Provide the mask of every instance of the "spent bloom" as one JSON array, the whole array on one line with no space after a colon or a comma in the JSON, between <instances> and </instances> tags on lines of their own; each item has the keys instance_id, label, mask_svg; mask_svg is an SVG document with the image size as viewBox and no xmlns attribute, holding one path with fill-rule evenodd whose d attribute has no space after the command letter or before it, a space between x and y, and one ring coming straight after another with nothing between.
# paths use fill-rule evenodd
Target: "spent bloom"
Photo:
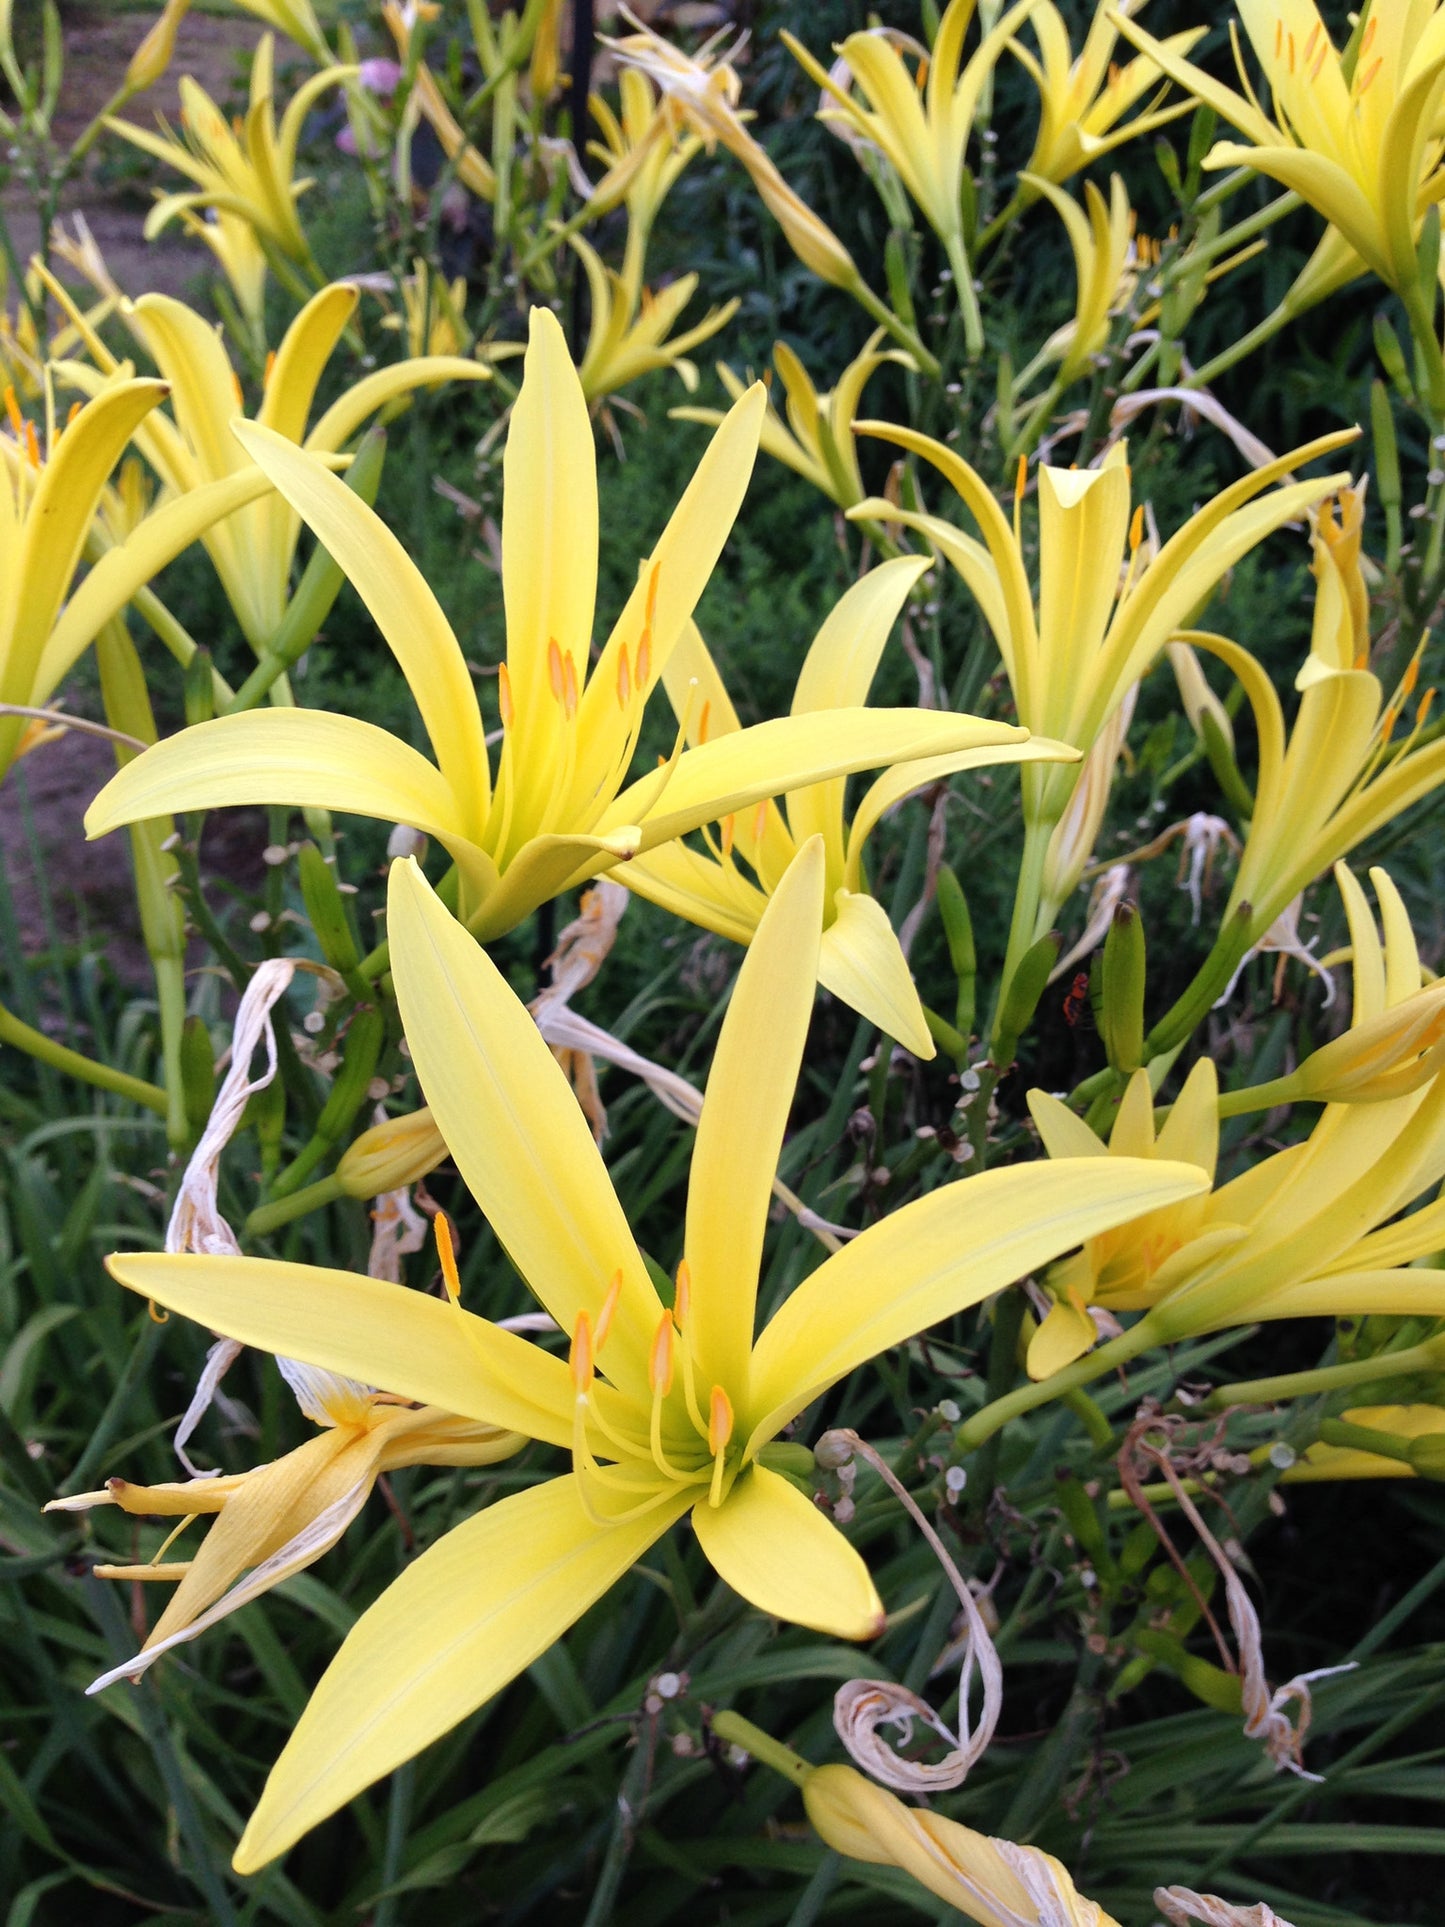
<instances>
[{"instance_id":1,"label":"spent bloom","mask_svg":"<svg viewBox=\"0 0 1445 1927\"><path fill-rule=\"evenodd\" d=\"M517 1270L571 1341L567 1362L464 1310L445 1238L441 1250L450 1304L368 1278L263 1259L136 1254L110 1260L121 1283L243 1341L541 1441L571 1454L571 1470L499 1500L446 1535L403 1572L350 1633L283 1752L235 1857L243 1872L262 1866L354 1794L464 1718L539 1655L688 1511L705 1556L733 1588L762 1611L842 1638L867 1639L881 1630L884 1612L863 1559L801 1489L768 1464L770 1441L827 1387L870 1358L1115 1222L1197 1190L1204 1176L1190 1167L1097 1159L1062 1173L1044 1162L988 1172L932 1192L869 1227L804 1280L755 1340L758 1276L775 1175L812 1008L822 911L823 849L814 839L774 895L742 967L720 1034L696 1133L681 1259L670 1305L658 1294L569 1085L524 1006L407 859L393 865L389 926L399 1007L423 1092L465 1180Z\"/></svg>"},{"instance_id":2,"label":"spent bloom","mask_svg":"<svg viewBox=\"0 0 1445 1927\"><path fill-rule=\"evenodd\" d=\"M86 820L92 834L173 809L262 802L350 811L408 825L438 839L459 868L460 912L483 940L512 927L542 901L624 860L787 789L881 765L1024 740L1010 726L915 710L845 710L773 720L682 752L624 787L647 701L690 617L729 531L751 472L764 397L757 388L739 402L713 440L595 662L591 658L599 540L595 451L585 398L555 315L534 307L521 391L512 412L505 454L502 565L508 651L498 673L502 744L494 785L481 711L463 651L424 578L388 527L313 455L264 425L236 425L236 436L351 579L405 673L436 754L435 764L386 730L339 714L281 707L222 717L171 737L128 766L98 797Z\"/></svg>"}]
</instances>

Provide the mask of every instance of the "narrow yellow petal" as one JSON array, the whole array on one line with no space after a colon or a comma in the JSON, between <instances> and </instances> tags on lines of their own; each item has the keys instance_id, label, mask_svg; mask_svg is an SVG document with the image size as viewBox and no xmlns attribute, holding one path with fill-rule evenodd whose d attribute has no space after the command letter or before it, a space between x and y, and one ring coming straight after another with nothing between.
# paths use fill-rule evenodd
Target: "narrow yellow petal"
<instances>
[{"instance_id":1,"label":"narrow yellow petal","mask_svg":"<svg viewBox=\"0 0 1445 1927\"><path fill-rule=\"evenodd\" d=\"M1036 1088L1027 1093L1028 1108L1046 1149L1051 1159L1104 1157L1107 1153L1107 1146L1086 1123L1059 1098Z\"/></svg>"},{"instance_id":2,"label":"narrow yellow petal","mask_svg":"<svg viewBox=\"0 0 1445 1927\"><path fill-rule=\"evenodd\" d=\"M935 1056L935 1048L906 958L883 907L871 896L839 890L835 898L835 919L823 933L818 970L821 985L915 1055L926 1060Z\"/></svg>"},{"instance_id":3,"label":"narrow yellow petal","mask_svg":"<svg viewBox=\"0 0 1445 1927\"><path fill-rule=\"evenodd\" d=\"M566 1331L572 1332L583 1310L595 1318L619 1269L624 1280L606 1356L607 1375L626 1389L647 1395L647 1356L661 1307L577 1099L526 1009L479 946L443 907L412 860L393 864L388 904L388 930L399 1007L425 1099L469 1189L522 1277Z\"/></svg>"},{"instance_id":4,"label":"narrow yellow petal","mask_svg":"<svg viewBox=\"0 0 1445 1927\"><path fill-rule=\"evenodd\" d=\"M753 1354L750 1416L754 1443L772 1436L826 1387L868 1359L996 1291L1102 1231L1206 1189L1207 1179L1193 1166L1114 1158L1031 1163L981 1174L947 1186L911 1203L865 1231L803 1281L762 1333Z\"/></svg>"},{"instance_id":5,"label":"narrow yellow petal","mask_svg":"<svg viewBox=\"0 0 1445 1927\"><path fill-rule=\"evenodd\" d=\"M689 1185L684 1247L692 1278L692 1309L687 1331L701 1383L725 1385L736 1401L743 1397L752 1345L757 1286L771 1193L813 1007L823 907L824 854L820 838L804 846L775 891L744 959L718 1039L697 1132Z\"/></svg>"},{"instance_id":6,"label":"narrow yellow petal","mask_svg":"<svg viewBox=\"0 0 1445 1927\"><path fill-rule=\"evenodd\" d=\"M323 544L356 589L392 651L412 691L441 768L451 786L468 833L475 838L481 832L488 804L488 761L479 709L461 649L431 590L396 536L369 507L315 456L255 424L237 424L236 436Z\"/></svg>"},{"instance_id":7,"label":"narrow yellow petal","mask_svg":"<svg viewBox=\"0 0 1445 1927\"><path fill-rule=\"evenodd\" d=\"M338 282L321 290L304 307L289 326L269 370L263 402L254 420L297 444L303 437L318 383L359 299L356 287Z\"/></svg>"},{"instance_id":8,"label":"narrow yellow petal","mask_svg":"<svg viewBox=\"0 0 1445 1927\"><path fill-rule=\"evenodd\" d=\"M574 1395L565 1363L530 1342L423 1293L347 1272L260 1258L144 1253L116 1254L106 1262L113 1277L127 1287L226 1336L457 1414L561 1445L571 1444Z\"/></svg>"},{"instance_id":9,"label":"narrow yellow petal","mask_svg":"<svg viewBox=\"0 0 1445 1927\"><path fill-rule=\"evenodd\" d=\"M255 1872L379 1777L420 1751L489 1699L545 1650L645 1552L683 1510L685 1502L673 1501L627 1524L599 1527L591 1522L570 1475L507 1497L451 1531L405 1570L358 1621L320 1682L270 1777L234 1857L238 1873Z\"/></svg>"},{"instance_id":10,"label":"narrow yellow petal","mask_svg":"<svg viewBox=\"0 0 1445 1927\"><path fill-rule=\"evenodd\" d=\"M1092 1348L1098 1337L1096 1327L1086 1311L1066 1302L1056 1302L1031 1339L1027 1351L1026 1367L1029 1377L1036 1381L1049 1378Z\"/></svg>"},{"instance_id":11,"label":"narrow yellow petal","mask_svg":"<svg viewBox=\"0 0 1445 1927\"><path fill-rule=\"evenodd\" d=\"M885 1613L865 1563L839 1530L793 1484L765 1467L755 1464L744 1471L723 1503L715 1508L703 1501L694 1507L692 1521L704 1554L731 1588L766 1614L843 1639L866 1640L880 1636Z\"/></svg>"}]
</instances>

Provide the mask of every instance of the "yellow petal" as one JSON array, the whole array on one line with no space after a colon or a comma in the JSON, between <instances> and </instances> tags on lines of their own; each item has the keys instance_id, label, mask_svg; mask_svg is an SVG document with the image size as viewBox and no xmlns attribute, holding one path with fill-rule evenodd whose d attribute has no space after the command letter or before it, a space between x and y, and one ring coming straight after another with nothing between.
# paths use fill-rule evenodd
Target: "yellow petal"
<instances>
[{"instance_id":1,"label":"yellow petal","mask_svg":"<svg viewBox=\"0 0 1445 1927\"><path fill-rule=\"evenodd\" d=\"M85 817L87 835L96 838L123 824L184 810L251 804L285 804L332 809L401 822L452 843L462 837L458 810L444 776L426 759L388 732L350 717L318 710L273 708L239 713L188 728L152 747L116 774L92 803Z\"/></svg>"},{"instance_id":2,"label":"yellow petal","mask_svg":"<svg viewBox=\"0 0 1445 1927\"><path fill-rule=\"evenodd\" d=\"M770 1438L826 1387L866 1360L987 1296L1105 1229L1204 1190L1208 1180L1192 1166L1114 1158L1033 1163L989 1172L943 1187L867 1229L805 1279L763 1331L753 1352L751 1397L752 1440Z\"/></svg>"},{"instance_id":3,"label":"yellow petal","mask_svg":"<svg viewBox=\"0 0 1445 1927\"><path fill-rule=\"evenodd\" d=\"M351 1273L267 1259L130 1252L107 1259L109 1272L123 1285L226 1336L463 1416L502 1426L556 1444L571 1445L574 1389L564 1362L523 1339L423 1293Z\"/></svg>"},{"instance_id":4,"label":"yellow petal","mask_svg":"<svg viewBox=\"0 0 1445 1927\"><path fill-rule=\"evenodd\" d=\"M818 969L819 981L828 990L915 1055L927 1061L936 1053L908 964L885 911L873 897L840 889L835 896L835 919L823 933Z\"/></svg>"},{"instance_id":5,"label":"yellow petal","mask_svg":"<svg viewBox=\"0 0 1445 1927\"><path fill-rule=\"evenodd\" d=\"M388 903L388 932L399 1007L424 1097L465 1181L516 1268L565 1331L573 1331L582 1310L596 1318L619 1269L624 1280L603 1365L607 1376L626 1389L646 1394L648 1353L661 1307L576 1097L528 1013L484 952L441 905L412 859L393 863Z\"/></svg>"},{"instance_id":6,"label":"yellow petal","mask_svg":"<svg viewBox=\"0 0 1445 1927\"><path fill-rule=\"evenodd\" d=\"M309 301L288 327L267 377L264 399L255 419L261 425L298 444L303 438L318 382L360 298L355 287L340 283L324 288Z\"/></svg>"},{"instance_id":7,"label":"yellow petal","mask_svg":"<svg viewBox=\"0 0 1445 1927\"><path fill-rule=\"evenodd\" d=\"M492 370L482 362L462 357L438 355L411 358L373 371L348 387L325 412L305 438L304 447L315 452L332 452L341 448L370 416L397 398L420 388L430 388L452 380L482 381L491 378Z\"/></svg>"},{"instance_id":8,"label":"yellow petal","mask_svg":"<svg viewBox=\"0 0 1445 1927\"><path fill-rule=\"evenodd\" d=\"M234 1857L237 1872L253 1873L384 1773L415 1755L500 1690L553 1643L678 1517L684 1505L675 1501L625 1525L596 1527L584 1510L571 1475L508 1496L447 1534L405 1570L356 1623L316 1690L270 1777Z\"/></svg>"},{"instance_id":9,"label":"yellow petal","mask_svg":"<svg viewBox=\"0 0 1445 1927\"><path fill-rule=\"evenodd\" d=\"M322 543L356 589L392 651L412 691L441 768L451 787L467 834L477 838L486 819L488 759L479 710L460 647L429 586L395 535L368 506L315 456L256 424L237 424L236 436Z\"/></svg>"},{"instance_id":10,"label":"yellow petal","mask_svg":"<svg viewBox=\"0 0 1445 1927\"><path fill-rule=\"evenodd\" d=\"M823 907L824 850L820 838L803 847L774 893L744 959L718 1039L692 1156L684 1244L692 1280L692 1312L688 1331L700 1386L725 1385L735 1404L743 1398L752 1343L758 1277L775 1176L813 1007Z\"/></svg>"},{"instance_id":11,"label":"yellow petal","mask_svg":"<svg viewBox=\"0 0 1445 1927\"><path fill-rule=\"evenodd\" d=\"M911 709L844 709L770 720L683 752L659 796L654 772L622 791L604 817L602 829L640 822L644 850L777 794L863 769L977 748L1001 747L1027 741L1026 731L966 716Z\"/></svg>"},{"instance_id":12,"label":"yellow petal","mask_svg":"<svg viewBox=\"0 0 1445 1927\"><path fill-rule=\"evenodd\" d=\"M508 667L518 723L549 704L548 653L551 641L584 666L590 658L597 568L598 520L594 443L585 398L559 323L548 308L532 307L523 381L512 415L505 450L502 543Z\"/></svg>"},{"instance_id":13,"label":"yellow petal","mask_svg":"<svg viewBox=\"0 0 1445 1927\"><path fill-rule=\"evenodd\" d=\"M1036 1088L1027 1093L1028 1108L1050 1158L1054 1159L1103 1157L1107 1154L1107 1146L1084 1121L1059 1098Z\"/></svg>"},{"instance_id":14,"label":"yellow petal","mask_svg":"<svg viewBox=\"0 0 1445 1927\"><path fill-rule=\"evenodd\" d=\"M1028 1376L1036 1381L1048 1378L1090 1350L1097 1341L1098 1332L1087 1311L1067 1302L1061 1301L1055 1303L1034 1334L1028 1346L1026 1365Z\"/></svg>"},{"instance_id":15,"label":"yellow petal","mask_svg":"<svg viewBox=\"0 0 1445 1927\"><path fill-rule=\"evenodd\" d=\"M840 1638L866 1641L882 1634L885 1613L865 1563L840 1531L792 1483L756 1463L744 1471L723 1503L715 1508L704 1501L695 1506L691 1518L704 1554L731 1588L766 1614Z\"/></svg>"}]
</instances>

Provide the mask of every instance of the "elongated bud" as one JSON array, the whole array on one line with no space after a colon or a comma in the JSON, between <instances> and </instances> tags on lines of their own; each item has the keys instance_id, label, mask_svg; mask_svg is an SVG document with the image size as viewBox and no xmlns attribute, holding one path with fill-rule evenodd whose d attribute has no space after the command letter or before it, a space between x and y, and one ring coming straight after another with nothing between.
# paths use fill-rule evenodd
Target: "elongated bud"
<instances>
[{"instance_id":1,"label":"elongated bud","mask_svg":"<svg viewBox=\"0 0 1445 1927\"><path fill-rule=\"evenodd\" d=\"M1408 406L1416 406L1416 393L1408 371L1405 355L1397 335L1384 315L1376 315L1374 322L1374 344L1377 356L1389 380Z\"/></svg>"},{"instance_id":2,"label":"elongated bud","mask_svg":"<svg viewBox=\"0 0 1445 1927\"><path fill-rule=\"evenodd\" d=\"M976 951L967 900L954 871L948 865L941 865L937 880L937 901L951 963L958 985L954 1026L966 1040L971 1033L975 1016L977 967Z\"/></svg>"},{"instance_id":3,"label":"elongated bud","mask_svg":"<svg viewBox=\"0 0 1445 1927\"><path fill-rule=\"evenodd\" d=\"M1382 505L1398 509L1403 501L1397 439L1388 393L1383 382L1376 380L1371 384L1371 425L1374 444L1376 488Z\"/></svg>"},{"instance_id":4,"label":"elongated bud","mask_svg":"<svg viewBox=\"0 0 1445 1927\"><path fill-rule=\"evenodd\" d=\"M1142 921L1136 907L1126 901L1116 909L1103 949L1097 1016L1100 1035L1112 1068L1130 1073L1143 1066L1145 968L1145 942Z\"/></svg>"},{"instance_id":5,"label":"elongated bud","mask_svg":"<svg viewBox=\"0 0 1445 1927\"><path fill-rule=\"evenodd\" d=\"M161 14L144 37L134 53L124 76L123 91L127 97L132 97L154 85L164 75L173 55L177 30L190 5L190 0L168 0Z\"/></svg>"},{"instance_id":6,"label":"elongated bud","mask_svg":"<svg viewBox=\"0 0 1445 1927\"><path fill-rule=\"evenodd\" d=\"M1036 941L1021 959L1004 991L995 1028L991 1052L994 1063L1002 1069L1012 1064L1020 1037L1031 1021L1058 957L1062 939L1057 931L1050 931Z\"/></svg>"},{"instance_id":7,"label":"elongated bud","mask_svg":"<svg viewBox=\"0 0 1445 1927\"><path fill-rule=\"evenodd\" d=\"M346 1195L366 1200L414 1184L434 1170L447 1157L447 1147L429 1109L422 1108L370 1127L353 1141L342 1157L335 1173Z\"/></svg>"},{"instance_id":8,"label":"elongated bud","mask_svg":"<svg viewBox=\"0 0 1445 1927\"><path fill-rule=\"evenodd\" d=\"M214 690L212 658L208 649L198 646L184 671L183 696L185 719L189 727L211 720L214 715Z\"/></svg>"},{"instance_id":9,"label":"elongated bud","mask_svg":"<svg viewBox=\"0 0 1445 1927\"><path fill-rule=\"evenodd\" d=\"M210 1116L215 1099L216 1085L212 1043L206 1026L200 1017L193 1014L186 1018L181 1034L180 1065L186 1119L191 1138L198 1138Z\"/></svg>"},{"instance_id":10,"label":"elongated bud","mask_svg":"<svg viewBox=\"0 0 1445 1927\"><path fill-rule=\"evenodd\" d=\"M330 966L343 974L355 972L360 959L344 900L340 892L333 866L328 863L317 845L309 840L298 851L298 872L303 901L324 959Z\"/></svg>"},{"instance_id":11,"label":"elongated bud","mask_svg":"<svg viewBox=\"0 0 1445 1927\"><path fill-rule=\"evenodd\" d=\"M1434 1433L1413 1440L1409 1446L1408 1461L1417 1475L1435 1482L1445 1482L1445 1433Z\"/></svg>"}]
</instances>

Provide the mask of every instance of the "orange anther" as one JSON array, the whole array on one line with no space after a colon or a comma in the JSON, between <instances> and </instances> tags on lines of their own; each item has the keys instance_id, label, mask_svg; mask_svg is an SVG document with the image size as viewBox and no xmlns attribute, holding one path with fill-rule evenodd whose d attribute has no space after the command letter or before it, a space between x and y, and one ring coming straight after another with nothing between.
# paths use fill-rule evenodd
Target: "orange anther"
<instances>
[{"instance_id":1,"label":"orange anther","mask_svg":"<svg viewBox=\"0 0 1445 1927\"><path fill-rule=\"evenodd\" d=\"M269 387L276 363L276 350L270 349L266 356L263 379L263 386Z\"/></svg>"},{"instance_id":2,"label":"orange anther","mask_svg":"<svg viewBox=\"0 0 1445 1927\"><path fill-rule=\"evenodd\" d=\"M1317 82L1330 49L1329 41L1325 41L1320 47L1308 74L1311 83Z\"/></svg>"},{"instance_id":3,"label":"orange anther","mask_svg":"<svg viewBox=\"0 0 1445 1927\"><path fill-rule=\"evenodd\" d=\"M623 1272L619 1267L613 1275L597 1319L595 1338L595 1349L599 1353L607 1339L623 1287Z\"/></svg>"},{"instance_id":4,"label":"orange anther","mask_svg":"<svg viewBox=\"0 0 1445 1927\"><path fill-rule=\"evenodd\" d=\"M625 710L629 705L632 691L631 672L625 644L620 647L618 664L616 689L619 706Z\"/></svg>"},{"instance_id":5,"label":"orange anther","mask_svg":"<svg viewBox=\"0 0 1445 1927\"><path fill-rule=\"evenodd\" d=\"M438 1211L435 1218L435 1234L438 1254L445 1288L449 1297L454 1304L459 1304L461 1291L453 1234L449 1219L444 1212Z\"/></svg>"},{"instance_id":6,"label":"orange anther","mask_svg":"<svg viewBox=\"0 0 1445 1927\"><path fill-rule=\"evenodd\" d=\"M72 402L67 412L65 427L69 428L81 411L83 403L77 400Z\"/></svg>"},{"instance_id":7,"label":"orange anther","mask_svg":"<svg viewBox=\"0 0 1445 1927\"><path fill-rule=\"evenodd\" d=\"M721 843L724 856L730 858L733 850L735 834L735 817L734 813L729 813L720 821Z\"/></svg>"},{"instance_id":8,"label":"orange anther","mask_svg":"<svg viewBox=\"0 0 1445 1927\"><path fill-rule=\"evenodd\" d=\"M1392 702L1383 713L1380 724L1380 729L1382 740L1388 740L1391 736L1398 718L1399 711L1396 705Z\"/></svg>"},{"instance_id":9,"label":"orange anther","mask_svg":"<svg viewBox=\"0 0 1445 1927\"><path fill-rule=\"evenodd\" d=\"M27 455L31 466L37 469L41 466L41 455L37 435L33 422L26 418L24 426Z\"/></svg>"},{"instance_id":10,"label":"orange anther","mask_svg":"<svg viewBox=\"0 0 1445 1927\"><path fill-rule=\"evenodd\" d=\"M659 1320L649 1355L649 1384L655 1395L665 1399L671 1390L674 1366L674 1327L671 1313L665 1311Z\"/></svg>"},{"instance_id":11,"label":"orange anther","mask_svg":"<svg viewBox=\"0 0 1445 1927\"><path fill-rule=\"evenodd\" d=\"M244 395L240 380L237 374L232 369L231 378L234 402L238 411L244 413Z\"/></svg>"},{"instance_id":12,"label":"orange anther","mask_svg":"<svg viewBox=\"0 0 1445 1927\"><path fill-rule=\"evenodd\" d=\"M725 1390L720 1385L714 1385L711 1392L708 1428L708 1450L715 1457L724 1450L732 1435L734 1420L733 1408Z\"/></svg>"},{"instance_id":13,"label":"orange anther","mask_svg":"<svg viewBox=\"0 0 1445 1927\"><path fill-rule=\"evenodd\" d=\"M1352 667L1355 671L1362 671L1368 669L1369 657L1368 650L1362 649L1354 657Z\"/></svg>"},{"instance_id":14,"label":"orange anther","mask_svg":"<svg viewBox=\"0 0 1445 1927\"><path fill-rule=\"evenodd\" d=\"M586 1310L579 1313L569 1353L569 1367L577 1397L584 1398L589 1390L594 1374L594 1347L592 1323Z\"/></svg>"},{"instance_id":15,"label":"orange anther","mask_svg":"<svg viewBox=\"0 0 1445 1927\"><path fill-rule=\"evenodd\" d=\"M1434 687L1429 687L1423 694L1418 705L1416 719L1416 729L1422 728L1424 724L1435 699L1436 691Z\"/></svg>"},{"instance_id":16,"label":"orange anther","mask_svg":"<svg viewBox=\"0 0 1445 1927\"><path fill-rule=\"evenodd\" d=\"M917 88L921 92L926 85L930 64L928 58L924 57L920 60L917 72L916 81Z\"/></svg>"},{"instance_id":17,"label":"orange anther","mask_svg":"<svg viewBox=\"0 0 1445 1927\"><path fill-rule=\"evenodd\" d=\"M24 418L21 412L13 385L7 384L4 390L4 406L12 429L17 438L23 437L24 429Z\"/></svg>"},{"instance_id":18,"label":"orange anther","mask_svg":"<svg viewBox=\"0 0 1445 1927\"><path fill-rule=\"evenodd\" d=\"M501 720L504 727L511 727L514 711L508 666L503 661L498 669L499 708Z\"/></svg>"},{"instance_id":19,"label":"orange anther","mask_svg":"<svg viewBox=\"0 0 1445 1927\"><path fill-rule=\"evenodd\" d=\"M697 730L697 741L700 746L707 743L711 703L705 699L699 716Z\"/></svg>"},{"instance_id":20,"label":"orange anther","mask_svg":"<svg viewBox=\"0 0 1445 1927\"><path fill-rule=\"evenodd\" d=\"M1143 538L1144 526L1144 515L1143 504L1135 506L1130 524L1129 533L1129 542L1131 553L1137 550Z\"/></svg>"},{"instance_id":21,"label":"orange anther","mask_svg":"<svg viewBox=\"0 0 1445 1927\"><path fill-rule=\"evenodd\" d=\"M761 844L767 825L767 816L768 806L767 799L762 799L755 807L753 819L753 836L755 844Z\"/></svg>"},{"instance_id":22,"label":"orange anther","mask_svg":"<svg viewBox=\"0 0 1445 1927\"><path fill-rule=\"evenodd\" d=\"M1377 57L1361 77L1359 75L1356 91L1357 98L1363 98L1377 76L1382 66L1383 57Z\"/></svg>"},{"instance_id":23,"label":"orange anther","mask_svg":"<svg viewBox=\"0 0 1445 1927\"><path fill-rule=\"evenodd\" d=\"M1412 694L1418 681L1419 671L1419 661L1418 657L1411 660L1404 673L1401 685L1401 697L1407 697Z\"/></svg>"},{"instance_id":24,"label":"orange anther","mask_svg":"<svg viewBox=\"0 0 1445 1927\"><path fill-rule=\"evenodd\" d=\"M638 642L635 660L635 682L639 694L645 696L649 688L651 676L651 629L649 624L643 630Z\"/></svg>"},{"instance_id":25,"label":"orange anther","mask_svg":"<svg viewBox=\"0 0 1445 1927\"><path fill-rule=\"evenodd\" d=\"M564 678L562 653L556 638L549 638L547 657L549 682L553 696L560 704L564 695Z\"/></svg>"},{"instance_id":26,"label":"orange anther","mask_svg":"<svg viewBox=\"0 0 1445 1927\"><path fill-rule=\"evenodd\" d=\"M1276 29L1274 45L1274 55L1278 60L1282 49L1284 29L1282 18L1276 21Z\"/></svg>"},{"instance_id":27,"label":"orange anther","mask_svg":"<svg viewBox=\"0 0 1445 1927\"><path fill-rule=\"evenodd\" d=\"M1016 503L1021 500L1025 491L1027 480L1027 456L1020 454L1017 465L1014 495Z\"/></svg>"},{"instance_id":28,"label":"orange anther","mask_svg":"<svg viewBox=\"0 0 1445 1927\"><path fill-rule=\"evenodd\" d=\"M649 632L654 623L659 582L660 564L654 563L650 569L645 607L645 627Z\"/></svg>"},{"instance_id":29,"label":"orange anther","mask_svg":"<svg viewBox=\"0 0 1445 1927\"><path fill-rule=\"evenodd\" d=\"M691 1287L690 1266L685 1258L679 1262L676 1274L673 1313L673 1318L679 1329L684 1326L690 1314L691 1300Z\"/></svg>"}]
</instances>

